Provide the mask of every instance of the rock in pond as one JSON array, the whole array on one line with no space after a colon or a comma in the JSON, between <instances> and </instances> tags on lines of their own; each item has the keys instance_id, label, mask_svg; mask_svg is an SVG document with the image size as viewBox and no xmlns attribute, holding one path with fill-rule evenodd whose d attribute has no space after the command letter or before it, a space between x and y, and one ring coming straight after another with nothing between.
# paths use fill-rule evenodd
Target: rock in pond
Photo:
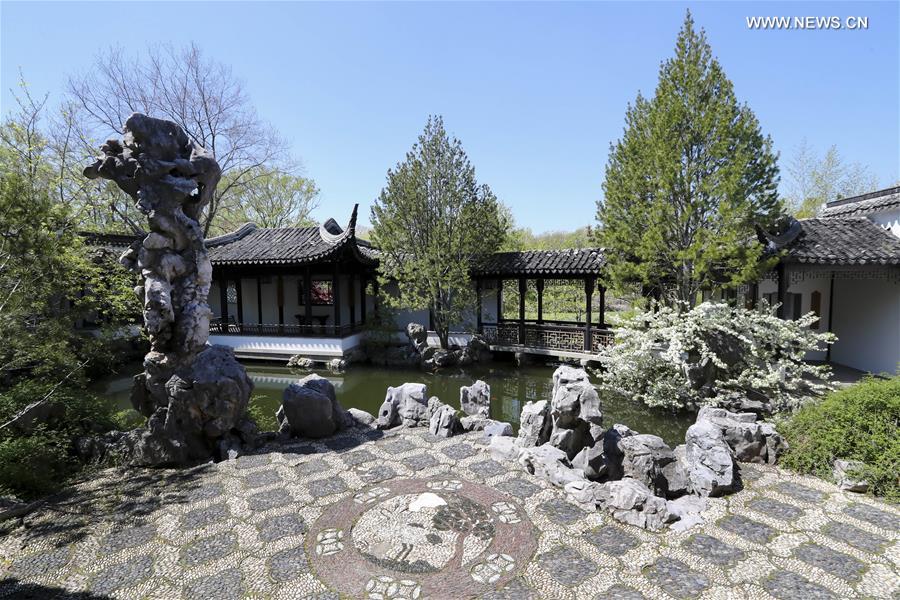
<instances>
[{"instance_id":1,"label":"rock in pond","mask_svg":"<svg viewBox=\"0 0 900 600\"><path fill-rule=\"evenodd\" d=\"M276 414L282 431L297 436L312 438L328 437L341 428L345 420L345 412L337 401L333 385L326 379L316 374L311 374L285 389L281 406Z\"/></svg>"},{"instance_id":2,"label":"rock in pond","mask_svg":"<svg viewBox=\"0 0 900 600\"><path fill-rule=\"evenodd\" d=\"M400 386L387 388L386 397L379 411L377 422L379 428L383 429L403 424L409 426L423 425L429 422L427 385L420 383L405 383Z\"/></svg>"},{"instance_id":3,"label":"rock in pond","mask_svg":"<svg viewBox=\"0 0 900 600\"><path fill-rule=\"evenodd\" d=\"M431 417L429 429L431 434L441 437L448 438L462 432L462 426L456 414L456 410L452 406L444 404L438 408Z\"/></svg>"},{"instance_id":4,"label":"rock in pond","mask_svg":"<svg viewBox=\"0 0 900 600\"><path fill-rule=\"evenodd\" d=\"M463 412L470 416L479 416L489 417L490 405L490 388L488 384L481 380L476 380L472 385L460 387L460 407Z\"/></svg>"}]
</instances>

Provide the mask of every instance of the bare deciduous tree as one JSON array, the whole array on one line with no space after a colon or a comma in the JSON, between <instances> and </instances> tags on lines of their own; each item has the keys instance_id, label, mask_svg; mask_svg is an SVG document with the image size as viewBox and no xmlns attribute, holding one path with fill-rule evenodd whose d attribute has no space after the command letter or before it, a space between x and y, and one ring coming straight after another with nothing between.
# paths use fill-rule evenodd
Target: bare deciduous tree
<instances>
[{"instance_id":1,"label":"bare deciduous tree","mask_svg":"<svg viewBox=\"0 0 900 600\"><path fill-rule=\"evenodd\" d=\"M247 222L252 222L262 227L272 228L301 226L314 224L310 214L318 205L319 190L313 180L303 177L259 166L252 176L253 184L245 187L239 204L222 209L219 214L218 229L233 230ZM227 180L223 180L223 184L227 185Z\"/></svg>"},{"instance_id":2,"label":"bare deciduous tree","mask_svg":"<svg viewBox=\"0 0 900 600\"><path fill-rule=\"evenodd\" d=\"M128 56L120 49L112 49L98 56L91 71L69 80L68 89L71 101L68 105L67 118L88 125L89 131L79 137L90 140L95 132L123 134L120 127L131 113L139 112L174 121L196 142L214 154L223 171L223 181L205 212L202 223L206 234L216 227L217 218L235 204L240 196L266 171L292 172L296 167L285 151L286 145L274 129L259 118L240 80L236 78L229 67L205 57L196 45L184 47L149 48L143 56Z\"/></svg>"},{"instance_id":3,"label":"bare deciduous tree","mask_svg":"<svg viewBox=\"0 0 900 600\"><path fill-rule=\"evenodd\" d=\"M787 165L786 197L791 210L799 218L814 217L826 202L872 191L878 188L878 178L860 163L848 163L839 153L836 146L832 145L823 155L819 155L804 138L795 150Z\"/></svg>"}]
</instances>

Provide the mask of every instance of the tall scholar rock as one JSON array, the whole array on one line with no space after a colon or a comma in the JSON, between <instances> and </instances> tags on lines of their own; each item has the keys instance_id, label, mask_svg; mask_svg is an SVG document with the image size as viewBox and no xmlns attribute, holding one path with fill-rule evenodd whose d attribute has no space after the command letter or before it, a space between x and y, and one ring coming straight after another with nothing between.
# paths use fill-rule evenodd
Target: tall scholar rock
<instances>
[{"instance_id":1,"label":"tall scholar rock","mask_svg":"<svg viewBox=\"0 0 900 600\"><path fill-rule=\"evenodd\" d=\"M211 312L207 300L213 274L198 217L212 197L222 171L214 158L188 137L177 124L135 113L125 121L123 141L108 140L101 148L103 155L83 171L86 177L112 180L133 199L139 209L147 218L150 229L119 258L124 265L139 273L143 283L134 290L143 301L144 323L150 338L151 350L144 358L144 372L136 376L131 396L134 407L148 418L148 428L132 431L123 439L130 462L143 465L177 465L226 453L253 435L253 425L244 417L253 385L229 347L207 345Z\"/></svg>"}]
</instances>

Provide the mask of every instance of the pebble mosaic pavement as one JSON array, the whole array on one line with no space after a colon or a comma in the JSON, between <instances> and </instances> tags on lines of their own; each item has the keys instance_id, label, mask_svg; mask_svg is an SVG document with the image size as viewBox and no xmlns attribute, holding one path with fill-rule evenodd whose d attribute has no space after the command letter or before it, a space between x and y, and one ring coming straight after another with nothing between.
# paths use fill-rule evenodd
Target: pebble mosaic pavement
<instances>
[{"instance_id":1,"label":"pebble mosaic pavement","mask_svg":"<svg viewBox=\"0 0 900 600\"><path fill-rule=\"evenodd\" d=\"M749 598L757 599L900 598L900 510L871 498L842 492L829 483L766 466L743 465L744 490L733 496L710 500L705 523L686 532L653 533L620 524L601 512L586 512L565 499L564 493L508 465L492 460L475 433L444 440L416 428L386 433L357 429L326 440L273 446L237 460L180 471L104 471L25 519L23 525L0 530L0 598L309 599L368 598L383 600L438 598L530 599Z\"/></svg>"}]
</instances>

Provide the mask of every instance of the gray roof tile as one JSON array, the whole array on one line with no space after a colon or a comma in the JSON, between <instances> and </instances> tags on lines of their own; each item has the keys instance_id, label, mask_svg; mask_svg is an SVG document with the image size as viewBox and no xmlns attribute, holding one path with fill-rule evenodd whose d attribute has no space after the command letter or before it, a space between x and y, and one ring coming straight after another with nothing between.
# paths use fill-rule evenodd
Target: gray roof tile
<instances>
[{"instance_id":1,"label":"gray roof tile","mask_svg":"<svg viewBox=\"0 0 900 600\"><path fill-rule=\"evenodd\" d=\"M475 275L488 276L515 276L522 275L545 276L599 275L605 263L603 250L598 248L584 248L582 249L506 252L496 253L485 258L480 265L473 270Z\"/></svg>"},{"instance_id":2,"label":"gray roof tile","mask_svg":"<svg viewBox=\"0 0 900 600\"><path fill-rule=\"evenodd\" d=\"M800 231L796 236L778 245L778 249L786 250L785 261L815 264L844 265L900 265L900 239L888 231L864 217L841 217L837 218L812 218L799 221Z\"/></svg>"},{"instance_id":3,"label":"gray roof tile","mask_svg":"<svg viewBox=\"0 0 900 600\"><path fill-rule=\"evenodd\" d=\"M888 210L900 209L900 187L893 187L862 195L829 202L820 214L821 217L860 216Z\"/></svg>"}]
</instances>

